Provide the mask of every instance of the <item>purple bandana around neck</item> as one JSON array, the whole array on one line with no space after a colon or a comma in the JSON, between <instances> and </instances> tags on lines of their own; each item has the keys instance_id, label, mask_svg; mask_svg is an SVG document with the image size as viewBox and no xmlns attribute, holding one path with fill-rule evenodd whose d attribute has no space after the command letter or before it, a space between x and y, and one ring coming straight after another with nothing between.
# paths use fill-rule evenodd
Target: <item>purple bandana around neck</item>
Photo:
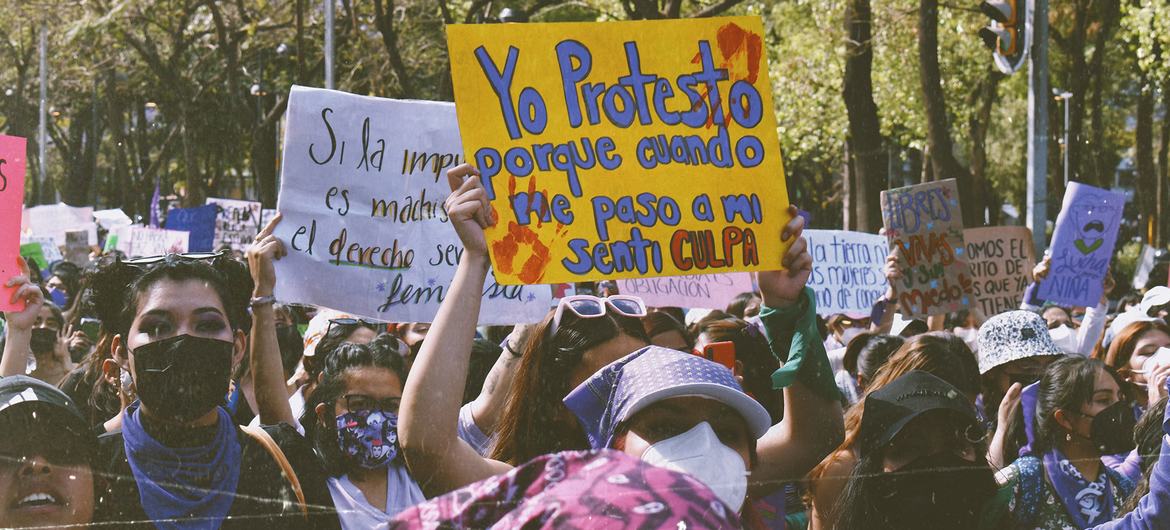
<instances>
[{"instance_id":1,"label":"purple bandana around neck","mask_svg":"<svg viewBox=\"0 0 1170 530\"><path fill-rule=\"evenodd\" d=\"M1058 449L1053 448L1043 455L1044 470L1076 528L1090 528L1104 523L1112 519L1113 505L1113 495L1112 488L1103 463L1098 481L1089 483Z\"/></svg>"}]
</instances>

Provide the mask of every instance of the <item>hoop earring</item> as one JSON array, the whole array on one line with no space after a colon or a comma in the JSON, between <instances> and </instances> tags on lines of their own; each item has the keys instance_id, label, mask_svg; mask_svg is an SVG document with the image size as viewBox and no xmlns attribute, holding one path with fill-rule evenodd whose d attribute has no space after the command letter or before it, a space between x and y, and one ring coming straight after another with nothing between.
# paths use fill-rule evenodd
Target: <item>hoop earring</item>
<instances>
[{"instance_id":1,"label":"hoop earring","mask_svg":"<svg viewBox=\"0 0 1170 530\"><path fill-rule=\"evenodd\" d=\"M1066 433L1066 442L1071 442L1072 438L1071 433Z\"/></svg>"}]
</instances>

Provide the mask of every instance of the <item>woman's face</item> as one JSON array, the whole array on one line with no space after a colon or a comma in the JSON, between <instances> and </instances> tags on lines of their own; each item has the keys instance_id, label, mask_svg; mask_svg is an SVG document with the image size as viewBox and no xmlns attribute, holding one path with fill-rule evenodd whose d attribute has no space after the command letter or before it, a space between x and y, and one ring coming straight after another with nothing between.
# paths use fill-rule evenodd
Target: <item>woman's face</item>
<instances>
[{"instance_id":1,"label":"woman's face","mask_svg":"<svg viewBox=\"0 0 1170 530\"><path fill-rule=\"evenodd\" d=\"M351 408L357 410L379 409L397 415L403 391L403 383L393 371L380 367L361 367L348 369L343 376L345 388L342 394L334 403L335 416L350 412ZM328 421L332 424L332 418L321 417L325 411L321 409L318 415L322 422Z\"/></svg>"},{"instance_id":2,"label":"woman's face","mask_svg":"<svg viewBox=\"0 0 1170 530\"><path fill-rule=\"evenodd\" d=\"M200 279L178 280L164 279L156 283L140 296L136 314L126 338L115 337L115 347L124 347L130 360L130 371L134 372L133 351L143 345L184 334L199 337L236 343L233 365L240 362L244 349L244 334L233 330L222 302L216 290ZM135 381L139 380L135 373Z\"/></svg>"},{"instance_id":3,"label":"woman's face","mask_svg":"<svg viewBox=\"0 0 1170 530\"><path fill-rule=\"evenodd\" d=\"M599 344L585 351L582 355L581 359L569 374L569 389L575 388L602 368L648 345L645 341L624 334L620 334L614 338Z\"/></svg>"},{"instance_id":4,"label":"woman's face","mask_svg":"<svg viewBox=\"0 0 1170 530\"><path fill-rule=\"evenodd\" d=\"M738 412L719 401L695 396L669 398L655 403L635 414L628 422L628 431L625 436L622 452L639 459L652 444L686 433L702 422L707 422L723 444L735 451L743 458L746 469L751 470L751 447L752 439L746 423Z\"/></svg>"},{"instance_id":5,"label":"woman's face","mask_svg":"<svg viewBox=\"0 0 1170 530\"><path fill-rule=\"evenodd\" d=\"M1159 348L1166 347L1170 347L1170 336L1158 329L1150 329L1141 335L1135 344L1134 350L1128 363L1131 374L1131 381L1145 385L1146 381L1144 371L1144 365L1149 358L1154 355Z\"/></svg>"},{"instance_id":6,"label":"woman's face","mask_svg":"<svg viewBox=\"0 0 1170 530\"><path fill-rule=\"evenodd\" d=\"M22 439L21 448L0 447L0 488L0 524L18 528L44 526L59 527L88 524L92 520L94 508L94 486L91 465L87 462L68 461L75 459L56 456L47 458L42 451L33 448L60 447L65 441L59 436L32 436L40 441L34 444Z\"/></svg>"},{"instance_id":7,"label":"woman's face","mask_svg":"<svg viewBox=\"0 0 1170 530\"><path fill-rule=\"evenodd\" d=\"M1057 307L1049 307L1043 311L1042 315L1049 329L1053 329L1062 325L1071 325L1071 320L1068 313L1063 308Z\"/></svg>"},{"instance_id":8,"label":"woman's face","mask_svg":"<svg viewBox=\"0 0 1170 530\"><path fill-rule=\"evenodd\" d=\"M42 305L34 322L33 328L45 328L52 329L60 333L61 323L57 318L51 308L46 305Z\"/></svg>"},{"instance_id":9,"label":"woman's face","mask_svg":"<svg viewBox=\"0 0 1170 530\"><path fill-rule=\"evenodd\" d=\"M1123 399L1122 391L1113 377L1106 370L1098 370L1094 383L1093 393L1086 403L1082 403L1079 410L1071 411L1071 414L1064 414L1065 422L1061 422L1063 427L1074 432L1084 439L1089 439L1091 435L1092 418L1108 407L1115 404Z\"/></svg>"},{"instance_id":10,"label":"woman's face","mask_svg":"<svg viewBox=\"0 0 1170 530\"><path fill-rule=\"evenodd\" d=\"M884 472L893 472L903 468L919 458L936 454L946 451L950 451L968 461L975 462L978 454L975 446L968 438L963 428L958 428L953 418L947 414L927 413L909 422L885 449L882 464Z\"/></svg>"}]
</instances>

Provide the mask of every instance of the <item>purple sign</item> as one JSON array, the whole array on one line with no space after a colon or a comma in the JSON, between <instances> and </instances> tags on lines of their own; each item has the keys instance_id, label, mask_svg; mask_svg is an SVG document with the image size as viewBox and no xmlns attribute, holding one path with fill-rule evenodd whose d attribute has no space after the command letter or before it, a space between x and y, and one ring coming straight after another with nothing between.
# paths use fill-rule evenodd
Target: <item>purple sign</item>
<instances>
[{"instance_id":1,"label":"purple sign","mask_svg":"<svg viewBox=\"0 0 1170 530\"><path fill-rule=\"evenodd\" d=\"M1038 297L1043 300L1077 306L1093 307L1098 304L1103 293L1103 280L1108 271L1115 246L1125 202L1123 194L1073 182L1068 186L1056 224L1051 244L1051 263L1049 276L1039 284Z\"/></svg>"}]
</instances>

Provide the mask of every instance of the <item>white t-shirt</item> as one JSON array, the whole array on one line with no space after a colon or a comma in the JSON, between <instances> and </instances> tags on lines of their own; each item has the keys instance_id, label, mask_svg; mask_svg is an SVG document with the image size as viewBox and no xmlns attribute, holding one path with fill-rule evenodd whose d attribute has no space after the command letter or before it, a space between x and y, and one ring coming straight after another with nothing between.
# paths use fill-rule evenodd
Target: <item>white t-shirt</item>
<instances>
[{"instance_id":1,"label":"white t-shirt","mask_svg":"<svg viewBox=\"0 0 1170 530\"><path fill-rule=\"evenodd\" d=\"M487 435L475 424L470 402L462 407L459 412L457 431L458 437L466 442L480 455L486 457L489 451L491 442L491 437Z\"/></svg>"},{"instance_id":2,"label":"white t-shirt","mask_svg":"<svg viewBox=\"0 0 1170 530\"><path fill-rule=\"evenodd\" d=\"M343 530L388 530L390 520L403 511L427 500L404 466L399 464L391 464L387 470L387 483L386 512L381 511L370 504L357 486L352 483L347 476L328 478L327 483Z\"/></svg>"}]
</instances>

